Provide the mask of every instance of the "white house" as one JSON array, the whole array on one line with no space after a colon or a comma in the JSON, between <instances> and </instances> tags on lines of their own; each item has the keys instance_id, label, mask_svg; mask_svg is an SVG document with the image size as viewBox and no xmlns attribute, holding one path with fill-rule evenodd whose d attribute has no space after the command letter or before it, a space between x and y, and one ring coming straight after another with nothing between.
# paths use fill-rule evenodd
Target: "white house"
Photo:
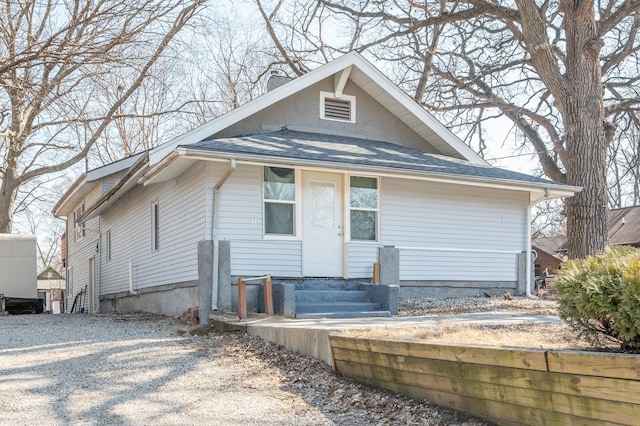
<instances>
[{"instance_id":1,"label":"white house","mask_svg":"<svg viewBox=\"0 0 640 426\"><path fill-rule=\"evenodd\" d=\"M322 278L371 282L374 263L380 262L383 284L399 285L400 295L453 296L528 292L531 265L524 260L530 247L530 207L541 199L572 196L579 188L492 167L488 164L357 53L349 53L161 146L86 173L71 186L55 206L54 214L67 218L67 307L78 292L86 288L89 312L144 310L176 315L191 307L222 309L233 309L236 278L269 275L307 290L322 286Z\"/></svg>"}]
</instances>

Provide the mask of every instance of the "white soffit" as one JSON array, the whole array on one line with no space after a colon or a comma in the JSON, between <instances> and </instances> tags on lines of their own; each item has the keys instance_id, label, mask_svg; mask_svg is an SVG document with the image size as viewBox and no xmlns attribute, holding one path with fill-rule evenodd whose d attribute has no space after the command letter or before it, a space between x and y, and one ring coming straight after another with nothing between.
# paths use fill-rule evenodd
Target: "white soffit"
<instances>
[{"instance_id":1,"label":"white soffit","mask_svg":"<svg viewBox=\"0 0 640 426\"><path fill-rule=\"evenodd\" d=\"M186 158L182 156L176 157L163 167L159 170L154 170L153 168L146 174L148 175L142 177L141 183L148 185L168 181L179 178L184 173L199 160L192 158Z\"/></svg>"},{"instance_id":2,"label":"white soffit","mask_svg":"<svg viewBox=\"0 0 640 426\"><path fill-rule=\"evenodd\" d=\"M89 194L99 186L99 181L95 181L89 182L83 174L72 186L71 186L58 202L54 208L53 211L54 216L59 217L66 216L73 212L76 206L80 204Z\"/></svg>"}]
</instances>

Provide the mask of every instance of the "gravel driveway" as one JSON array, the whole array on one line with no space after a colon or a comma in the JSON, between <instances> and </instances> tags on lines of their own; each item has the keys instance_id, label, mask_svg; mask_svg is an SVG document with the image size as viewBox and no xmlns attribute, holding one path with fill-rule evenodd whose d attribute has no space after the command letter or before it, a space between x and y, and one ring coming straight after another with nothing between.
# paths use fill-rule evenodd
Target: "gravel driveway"
<instances>
[{"instance_id":1,"label":"gravel driveway","mask_svg":"<svg viewBox=\"0 0 640 426\"><path fill-rule=\"evenodd\" d=\"M169 318L146 315L26 315L0 317L0 424L21 425L45 424L52 425L72 424L167 425L195 424L236 425L242 424L281 425L457 424L480 425L485 423L455 412L365 386L335 375L325 364L313 359L290 353L275 345L241 334L218 334L202 328L189 329Z\"/></svg>"}]
</instances>

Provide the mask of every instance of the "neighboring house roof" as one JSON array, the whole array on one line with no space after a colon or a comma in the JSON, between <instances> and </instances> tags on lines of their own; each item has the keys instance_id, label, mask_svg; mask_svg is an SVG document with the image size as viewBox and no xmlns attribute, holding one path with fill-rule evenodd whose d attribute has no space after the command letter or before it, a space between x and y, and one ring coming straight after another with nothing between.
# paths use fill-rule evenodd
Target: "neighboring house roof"
<instances>
[{"instance_id":1,"label":"neighboring house roof","mask_svg":"<svg viewBox=\"0 0 640 426\"><path fill-rule=\"evenodd\" d=\"M640 246L640 206L632 206L608 211L608 224L609 228L608 235L608 240L610 245L625 245Z\"/></svg>"},{"instance_id":2,"label":"neighboring house roof","mask_svg":"<svg viewBox=\"0 0 640 426\"><path fill-rule=\"evenodd\" d=\"M566 186L544 179L515 172L432 154L391 143L331 135L285 130L276 132L248 136L208 140L182 147L187 155L198 155L213 154L218 157L250 161L266 161L298 165L302 164L329 167L380 172L383 171L408 174L422 174L434 177L442 177L506 183L515 185L538 186L548 188L566 188Z\"/></svg>"},{"instance_id":3,"label":"neighboring house roof","mask_svg":"<svg viewBox=\"0 0 640 426\"><path fill-rule=\"evenodd\" d=\"M534 264L546 263L550 263L551 262L555 264L560 265L563 261L562 259L552 253L549 252L534 244L531 248L536 251L537 256Z\"/></svg>"},{"instance_id":4,"label":"neighboring house roof","mask_svg":"<svg viewBox=\"0 0 640 426\"><path fill-rule=\"evenodd\" d=\"M565 244L566 246L566 236L558 234L546 237L537 237L532 240L532 245L545 251L548 253L553 254L563 251L562 249ZM566 251L566 248L563 250Z\"/></svg>"},{"instance_id":5,"label":"neighboring house roof","mask_svg":"<svg viewBox=\"0 0 640 426\"><path fill-rule=\"evenodd\" d=\"M614 209L608 211L608 245L626 245L640 247L640 206L631 206L622 208ZM550 241L555 245L554 251L546 250L551 253L567 251L567 244L565 236L555 236L545 240ZM544 239L536 239L534 244L546 244Z\"/></svg>"},{"instance_id":6,"label":"neighboring house roof","mask_svg":"<svg viewBox=\"0 0 640 426\"><path fill-rule=\"evenodd\" d=\"M39 274L38 273L37 279L40 280L58 280L63 278L61 274L52 267L48 267Z\"/></svg>"}]
</instances>

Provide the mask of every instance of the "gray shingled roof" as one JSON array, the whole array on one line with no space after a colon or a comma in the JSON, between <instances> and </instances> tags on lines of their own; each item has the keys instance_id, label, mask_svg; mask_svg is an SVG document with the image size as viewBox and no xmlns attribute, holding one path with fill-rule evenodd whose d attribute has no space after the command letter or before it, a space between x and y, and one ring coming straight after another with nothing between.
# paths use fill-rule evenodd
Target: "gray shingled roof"
<instances>
[{"instance_id":1,"label":"gray shingled roof","mask_svg":"<svg viewBox=\"0 0 640 426\"><path fill-rule=\"evenodd\" d=\"M608 211L608 223L609 227L608 234L608 241L610 245L625 245L640 246L640 206L632 206Z\"/></svg>"},{"instance_id":2,"label":"gray shingled roof","mask_svg":"<svg viewBox=\"0 0 640 426\"><path fill-rule=\"evenodd\" d=\"M219 153L271 160L277 159L287 163L296 164L296 161L338 164L348 168L352 166L364 166L388 171L395 168L397 171L439 174L461 177L508 181L541 185L562 186L561 184L544 179L503 169L474 164L469 162L431 154L391 143L332 135L283 130L276 132L236 137L206 140L194 144L183 146L188 150Z\"/></svg>"}]
</instances>

